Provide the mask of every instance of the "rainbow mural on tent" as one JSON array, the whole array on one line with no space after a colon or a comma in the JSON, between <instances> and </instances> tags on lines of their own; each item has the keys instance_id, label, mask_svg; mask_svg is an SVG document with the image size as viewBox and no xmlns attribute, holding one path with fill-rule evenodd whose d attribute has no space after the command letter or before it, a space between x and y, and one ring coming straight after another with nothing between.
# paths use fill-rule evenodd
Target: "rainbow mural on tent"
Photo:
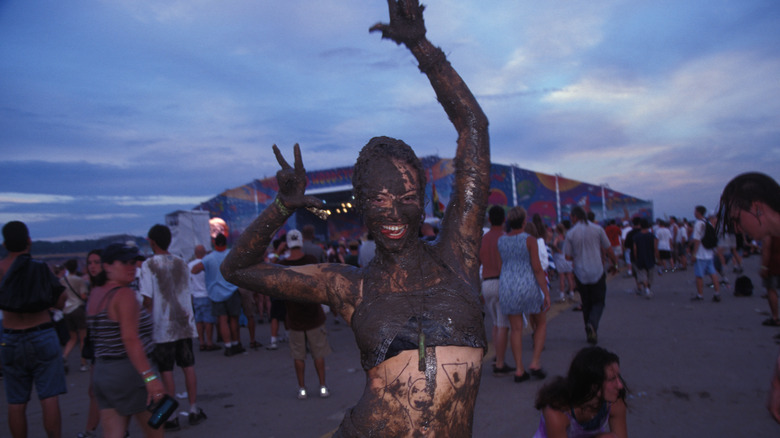
<instances>
[{"instance_id":1,"label":"rainbow mural on tent","mask_svg":"<svg viewBox=\"0 0 780 438\"><path fill-rule=\"evenodd\" d=\"M491 164L489 204L504 206L508 208L518 205L523 206L531 216L538 212L546 223L553 224L568 218L571 208L577 205L594 212L598 221L629 218L634 216L653 218L653 206L651 201L643 200L614 190L610 188L506 165ZM229 226L232 241L246 228L257 215L273 201L278 190L275 177L262 180L254 180L247 184L228 190L196 207L195 210L209 211L211 217L221 217ZM427 176L425 212L430 221L441 217L451 196L454 179L453 160L431 156L421 158ZM346 198L351 194L352 166L308 172L309 181L306 193L316 194L343 192ZM357 238L363 234L362 224L356 214L339 214L328 219L327 230L329 241L341 238ZM297 228L297 213L285 225L286 229Z\"/></svg>"}]
</instances>

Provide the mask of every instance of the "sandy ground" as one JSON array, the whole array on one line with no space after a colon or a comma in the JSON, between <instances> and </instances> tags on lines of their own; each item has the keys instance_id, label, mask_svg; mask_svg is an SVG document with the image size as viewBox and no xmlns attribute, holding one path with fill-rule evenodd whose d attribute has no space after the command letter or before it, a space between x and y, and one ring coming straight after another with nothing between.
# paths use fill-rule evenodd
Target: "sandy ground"
<instances>
[{"instance_id":1,"label":"sandy ground","mask_svg":"<svg viewBox=\"0 0 780 438\"><path fill-rule=\"evenodd\" d=\"M712 289L705 290L705 302L689 301L695 289L693 271L669 273L656 279L653 299L640 298L632 292L633 280L619 276L609 279L607 304L599 333L600 345L620 355L622 373L630 388L628 424L631 437L779 437L780 426L769 417L765 405L771 368L779 349L773 338L780 330L760 325L769 313L757 273L759 259L755 256L747 259L745 272L757 286L753 297L733 297L731 289L724 289L721 303L711 302ZM182 431L166 434L172 437L323 437L337 428L346 410L358 400L365 383L351 329L329 318L328 325L333 352L327 359L327 380L332 396L324 400L316 396L317 381L311 361L307 362L307 385L311 397L297 401L295 377L287 344L272 352L263 348L232 357L224 357L221 352L197 352L198 402L210 418L198 426L190 427L181 413ZM515 384L511 377L493 377L490 366L494 353L487 354L474 420L474 437L531 437L538 425L539 414L533 407L533 400L542 380ZM551 311L546 348L541 361L550 375L564 374L574 353L586 345L581 313L571 311L571 305L558 304ZM88 403L86 391L89 373L78 372L78 360L74 352L69 360L68 393L60 397L64 437L73 437L84 428ZM43 437L40 406L34 396L28 407L31 437ZM4 396L0 401L0 437L9 436ZM257 325L258 339L266 345L269 335L268 323ZM524 357L530 358L530 334L524 337ZM177 392L184 392L183 375L176 371ZM137 425L131 423L130 436L141 436ZM242 329L243 345L249 345L247 330ZM182 400L181 412L187 409L187 400ZM736 274L727 274L732 282Z\"/></svg>"}]
</instances>

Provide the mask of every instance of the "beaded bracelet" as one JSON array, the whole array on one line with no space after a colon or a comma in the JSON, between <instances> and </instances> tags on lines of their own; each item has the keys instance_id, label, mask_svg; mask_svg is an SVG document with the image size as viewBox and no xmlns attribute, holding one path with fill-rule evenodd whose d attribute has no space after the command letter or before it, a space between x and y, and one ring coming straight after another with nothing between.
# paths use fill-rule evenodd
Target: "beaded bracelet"
<instances>
[{"instance_id":1,"label":"beaded bracelet","mask_svg":"<svg viewBox=\"0 0 780 438\"><path fill-rule=\"evenodd\" d=\"M284 215L291 215L291 211L286 207L284 206L278 197L276 198L275 199L274 204L279 208L280 212Z\"/></svg>"}]
</instances>

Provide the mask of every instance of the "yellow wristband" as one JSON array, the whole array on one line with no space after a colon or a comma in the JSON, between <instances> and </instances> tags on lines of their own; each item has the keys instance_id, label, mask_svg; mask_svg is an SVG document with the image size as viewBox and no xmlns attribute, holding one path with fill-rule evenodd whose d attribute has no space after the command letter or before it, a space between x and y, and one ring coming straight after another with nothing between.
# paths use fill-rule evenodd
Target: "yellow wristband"
<instances>
[{"instance_id":1,"label":"yellow wristband","mask_svg":"<svg viewBox=\"0 0 780 438\"><path fill-rule=\"evenodd\" d=\"M277 206L282 214L287 216L291 215L291 211L286 207L284 206L278 197L276 198L275 199L274 204L277 205Z\"/></svg>"}]
</instances>

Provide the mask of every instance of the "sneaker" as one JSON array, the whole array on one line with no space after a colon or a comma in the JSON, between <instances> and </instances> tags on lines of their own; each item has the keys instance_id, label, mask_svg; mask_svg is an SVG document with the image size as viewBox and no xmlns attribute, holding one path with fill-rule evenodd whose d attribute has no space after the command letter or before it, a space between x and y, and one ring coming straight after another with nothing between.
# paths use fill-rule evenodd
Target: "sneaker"
<instances>
[{"instance_id":1,"label":"sneaker","mask_svg":"<svg viewBox=\"0 0 780 438\"><path fill-rule=\"evenodd\" d=\"M85 432L81 432L76 435L76 438L93 438L97 437L97 435L95 431L83 431Z\"/></svg>"},{"instance_id":2,"label":"sneaker","mask_svg":"<svg viewBox=\"0 0 780 438\"><path fill-rule=\"evenodd\" d=\"M691 301L702 301L704 299L703 296L696 294L691 298Z\"/></svg>"},{"instance_id":3,"label":"sneaker","mask_svg":"<svg viewBox=\"0 0 780 438\"><path fill-rule=\"evenodd\" d=\"M230 347L225 347L224 351L224 355L227 357L230 357L234 355L234 350L232 346Z\"/></svg>"},{"instance_id":4,"label":"sneaker","mask_svg":"<svg viewBox=\"0 0 780 438\"><path fill-rule=\"evenodd\" d=\"M713 297L713 302L719 302L721 301L721 297L720 294L715 294Z\"/></svg>"},{"instance_id":5,"label":"sneaker","mask_svg":"<svg viewBox=\"0 0 780 438\"><path fill-rule=\"evenodd\" d=\"M297 393L297 397L299 400L303 400L307 399L307 393L305 388L299 388L298 392Z\"/></svg>"},{"instance_id":6,"label":"sneaker","mask_svg":"<svg viewBox=\"0 0 780 438\"><path fill-rule=\"evenodd\" d=\"M321 398L326 398L330 396L329 389L324 385L320 387L319 394Z\"/></svg>"},{"instance_id":7,"label":"sneaker","mask_svg":"<svg viewBox=\"0 0 780 438\"><path fill-rule=\"evenodd\" d=\"M645 294L644 294L647 299L651 299L653 296L653 295L652 291L648 288L645 289Z\"/></svg>"},{"instance_id":8,"label":"sneaker","mask_svg":"<svg viewBox=\"0 0 780 438\"><path fill-rule=\"evenodd\" d=\"M80 366L79 370L80 372L84 372L89 371L89 369L88 365L84 364Z\"/></svg>"},{"instance_id":9,"label":"sneaker","mask_svg":"<svg viewBox=\"0 0 780 438\"><path fill-rule=\"evenodd\" d=\"M597 335L595 329L591 324L587 324L586 327L586 332L587 342L592 345L597 345L598 341Z\"/></svg>"},{"instance_id":10,"label":"sneaker","mask_svg":"<svg viewBox=\"0 0 780 438\"><path fill-rule=\"evenodd\" d=\"M272 342L265 348L268 350L276 350L278 349L278 345L276 342Z\"/></svg>"},{"instance_id":11,"label":"sneaker","mask_svg":"<svg viewBox=\"0 0 780 438\"><path fill-rule=\"evenodd\" d=\"M171 420L165 422L163 427L165 431L177 431L181 429L178 417Z\"/></svg>"},{"instance_id":12,"label":"sneaker","mask_svg":"<svg viewBox=\"0 0 780 438\"><path fill-rule=\"evenodd\" d=\"M233 351L233 355L241 354L247 351L246 350L240 343L238 344L237 344L232 347Z\"/></svg>"},{"instance_id":13,"label":"sneaker","mask_svg":"<svg viewBox=\"0 0 780 438\"><path fill-rule=\"evenodd\" d=\"M194 426L200 423L204 420L208 418L207 417L205 413L202 409L198 408L198 412L192 413L191 411L188 417L188 419L189 425Z\"/></svg>"}]
</instances>

